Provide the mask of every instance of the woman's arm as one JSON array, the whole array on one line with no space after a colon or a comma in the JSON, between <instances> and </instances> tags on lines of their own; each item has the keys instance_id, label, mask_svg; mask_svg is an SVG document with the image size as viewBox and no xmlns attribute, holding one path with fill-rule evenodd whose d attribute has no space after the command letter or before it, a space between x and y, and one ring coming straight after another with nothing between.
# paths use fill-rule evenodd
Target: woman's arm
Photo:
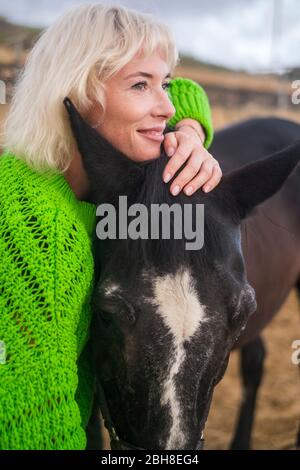
<instances>
[{"instance_id":1,"label":"woman's arm","mask_svg":"<svg viewBox=\"0 0 300 470\"><path fill-rule=\"evenodd\" d=\"M164 147L166 152L171 158L164 171L163 178L166 183L170 180L181 167L185 164L183 169L172 182L170 189L173 195L178 194L184 187L184 192L188 195L193 194L197 189L202 188L206 192L212 190L220 181L222 174L219 164L207 150L211 143L213 138L213 130L211 112L208 98L202 87L190 79L176 78L171 83L169 94L176 110L175 114L168 123L169 127L174 128L174 132L166 134L164 142Z\"/></svg>"},{"instance_id":2,"label":"woman's arm","mask_svg":"<svg viewBox=\"0 0 300 470\"><path fill-rule=\"evenodd\" d=\"M175 114L168 122L168 126L175 129L181 127L182 123L180 122L188 118L193 120L196 128L198 123L202 127L205 134L204 147L208 149L213 139L213 128L211 110L207 95L203 88L191 79L177 77L170 82L169 95L176 110Z\"/></svg>"},{"instance_id":3,"label":"woman's arm","mask_svg":"<svg viewBox=\"0 0 300 470\"><path fill-rule=\"evenodd\" d=\"M6 166L3 161L0 165L0 199L1 215L0 240L0 339L5 346L6 358L0 365L0 449L84 449L86 444L85 427L88 416L92 390L88 391L89 376L78 377L78 359L86 338L89 321L88 291L93 273L93 262L81 220L59 208L61 200L55 206L50 189L46 197L40 197L42 188L26 177L26 173L13 176L9 160ZM81 381L82 388L77 389Z\"/></svg>"}]
</instances>

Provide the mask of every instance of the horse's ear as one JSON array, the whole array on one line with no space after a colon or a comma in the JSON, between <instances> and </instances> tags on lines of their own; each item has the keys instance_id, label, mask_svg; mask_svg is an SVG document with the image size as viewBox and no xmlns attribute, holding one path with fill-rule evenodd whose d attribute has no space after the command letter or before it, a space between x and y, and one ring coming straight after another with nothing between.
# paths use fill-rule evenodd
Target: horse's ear
<instances>
[{"instance_id":1,"label":"horse's ear","mask_svg":"<svg viewBox=\"0 0 300 470\"><path fill-rule=\"evenodd\" d=\"M80 114L70 99L66 97L63 102L69 116L72 130L88 176L90 181L91 187L90 200L95 203L99 203L104 201L112 201L116 196L129 194L131 190L141 182L144 174L143 168L131 160L116 148L87 123Z\"/></svg>"},{"instance_id":2,"label":"horse's ear","mask_svg":"<svg viewBox=\"0 0 300 470\"><path fill-rule=\"evenodd\" d=\"M254 207L273 195L278 191L300 160L300 139L296 142L280 151L277 152L266 158L247 165L224 176L219 186L224 198L229 197L237 209L238 215L241 219L246 217Z\"/></svg>"}]
</instances>

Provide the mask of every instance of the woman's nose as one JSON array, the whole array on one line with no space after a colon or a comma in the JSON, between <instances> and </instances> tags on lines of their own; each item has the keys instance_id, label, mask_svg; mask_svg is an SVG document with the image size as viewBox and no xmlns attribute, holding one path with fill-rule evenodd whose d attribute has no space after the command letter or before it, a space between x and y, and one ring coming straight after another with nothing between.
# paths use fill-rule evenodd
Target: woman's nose
<instances>
[{"instance_id":1,"label":"woman's nose","mask_svg":"<svg viewBox=\"0 0 300 470\"><path fill-rule=\"evenodd\" d=\"M163 90L161 94L160 93L157 99L157 103L155 107L155 111L156 116L162 116L167 120L171 119L171 117L175 114L176 110L169 97L167 92Z\"/></svg>"}]
</instances>

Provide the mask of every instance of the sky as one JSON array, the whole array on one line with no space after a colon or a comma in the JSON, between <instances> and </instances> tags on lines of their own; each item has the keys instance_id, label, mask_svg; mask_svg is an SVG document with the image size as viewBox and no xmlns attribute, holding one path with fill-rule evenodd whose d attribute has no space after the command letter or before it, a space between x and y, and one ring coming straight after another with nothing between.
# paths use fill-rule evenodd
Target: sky
<instances>
[{"instance_id":1,"label":"sky","mask_svg":"<svg viewBox=\"0 0 300 470\"><path fill-rule=\"evenodd\" d=\"M152 13L165 22L173 31L179 51L204 61L228 67L234 69L244 69L251 72L274 70L279 71L292 67L300 66L300 0L294 0L117 0L101 0L102 4L119 4L136 9L143 12ZM92 0L0 0L0 14L17 23L43 27L49 25L68 8L84 3L96 3ZM274 26L273 15L275 2L277 6L276 35L272 33Z\"/></svg>"}]
</instances>

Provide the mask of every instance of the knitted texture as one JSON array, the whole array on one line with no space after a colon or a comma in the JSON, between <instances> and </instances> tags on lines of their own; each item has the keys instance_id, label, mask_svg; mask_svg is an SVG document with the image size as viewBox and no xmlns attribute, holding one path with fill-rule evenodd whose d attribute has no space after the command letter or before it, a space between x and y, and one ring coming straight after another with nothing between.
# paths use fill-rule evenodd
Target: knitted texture
<instances>
[{"instance_id":1,"label":"knitted texture","mask_svg":"<svg viewBox=\"0 0 300 470\"><path fill-rule=\"evenodd\" d=\"M0 389L0 449L84 449L86 445L85 431L91 410L94 385L94 376L88 341L88 335L91 317L90 299L94 281L94 269L92 245L95 234L96 207L86 202L78 201L63 175L51 171L41 174L32 169L23 161L7 152L0 157ZM202 125L209 121L210 111L196 83L191 81L184 87L184 79L174 79L171 93L177 115L170 121L174 124L185 117L198 119ZM207 110L206 119L203 113Z\"/></svg>"},{"instance_id":2,"label":"knitted texture","mask_svg":"<svg viewBox=\"0 0 300 470\"><path fill-rule=\"evenodd\" d=\"M93 283L93 271L94 267L91 241L93 237L96 206L78 201L64 177L57 173L38 174L28 167L26 163L7 153L0 157L0 340L6 351L6 360L0 363L0 449L84 449L86 445L85 429L90 413L93 389L93 375L84 348L87 341L91 315L89 300Z\"/></svg>"},{"instance_id":3,"label":"knitted texture","mask_svg":"<svg viewBox=\"0 0 300 470\"><path fill-rule=\"evenodd\" d=\"M205 148L209 148L210 145L213 139L213 129L211 111L208 98L202 87L192 80L178 77L171 81L171 84L169 90L169 95L176 110L175 114L168 122L168 126L172 128L181 120L185 118L191 118L197 120L202 126L205 132L206 136L204 143Z\"/></svg>"}]
</instances>

